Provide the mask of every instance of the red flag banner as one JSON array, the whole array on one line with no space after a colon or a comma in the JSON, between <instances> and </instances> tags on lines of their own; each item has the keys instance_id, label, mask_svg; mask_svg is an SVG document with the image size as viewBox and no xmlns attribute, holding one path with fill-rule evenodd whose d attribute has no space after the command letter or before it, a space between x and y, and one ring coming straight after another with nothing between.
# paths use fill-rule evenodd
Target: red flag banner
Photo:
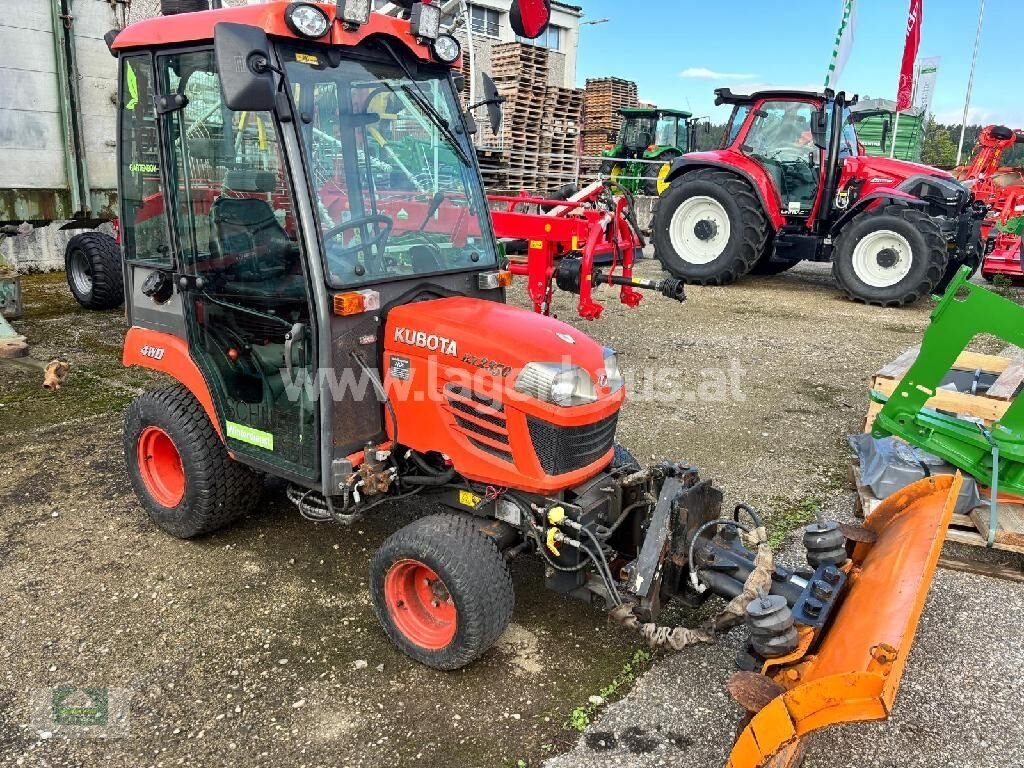
<instances>
[{"instance_id":1,"label":"red flag banner","mask_svg":"<svg viewBox=\"0 0 1024 768\"><path fill-rule=\"evenodd\" d=\"M921 41L921 29L923 18L923 0L910 0L909 16L908 17L906 43L902 61L897 100L897 110L901 112L910 108L913 102L915 74L915 65Z\"/></svg>"}]
</instances>

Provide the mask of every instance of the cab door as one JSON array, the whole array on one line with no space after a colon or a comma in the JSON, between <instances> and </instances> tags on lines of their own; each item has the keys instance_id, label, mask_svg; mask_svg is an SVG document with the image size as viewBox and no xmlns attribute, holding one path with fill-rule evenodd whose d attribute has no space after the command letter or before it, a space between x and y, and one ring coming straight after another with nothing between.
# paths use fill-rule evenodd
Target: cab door
<instances>
[{"instance_id":1,"label":"cab door","mask_svg":"<svg viewBox=\"0 0 1024 768\"><path fill-rule=\"evenodd\" d=\"M275 474L314 480L319 477L318 410L316 406L314 317L287 164L276 119L270 112L232 112L224 103L212 49L157 56L157 70L162 95L183 97L163 121L168 186L172 199L172 228L178 259L177 283L181 289L190 350L210 386L229 448L246 463L274 470Z\"/></svg>"},{"instance_id":2,"label":"cab door","mask_svg":"<svg viewBox=\"0 0 1024 768\"><path fill-rule=\"evenodd\" d=\"M822 186L823 153L814 143L811 131L816 109L815 105L809 102L790 100L767 100L758 105L753 120L741 147L742 151L763 167L777 190L782 204L782 213L788 216L809 216L814 209Z\"/></svg>"}]
</instances>

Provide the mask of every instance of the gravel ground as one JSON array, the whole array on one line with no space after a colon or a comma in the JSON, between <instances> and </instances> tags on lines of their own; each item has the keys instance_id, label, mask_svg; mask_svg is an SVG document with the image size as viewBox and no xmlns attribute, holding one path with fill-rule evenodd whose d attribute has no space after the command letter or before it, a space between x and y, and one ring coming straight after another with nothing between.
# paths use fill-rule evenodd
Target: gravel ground
<instances>
[{"instance_id":1,"label":"gravel ground","mask_svg":"<svg viewBox=\"0 0 1024 768\"><path fill-rule=\"evenodd\" d=\"M513 574L518 597L514 622L495 650L467 670L445 676L414 665L392 648L376 624L366 593L367 566L374 547L418 511L394 506L355 529L314 528L294 514L279 487L268 487L257 511L229 530L190 544L157 533L132 495L121 459L120 422L127 401L155 378L119 368L122 315L81 311L71 302L60 276L38 276L24 284L29 317L17 324L40 361L65 354L76 366L68 385L54 396L41 392L37 367L0 364L0 605L0 765L77 765L514 766L709 766L722 764L740 715L723 690L737 639L657 659L624 698L603 708L582 738L562 726L573 711L615 679L640 645L589 607L546 593L535 564L518 560ZM822 267L808 264L777 278L751 280L727 289L693 288L684 307L649 296L637 311L625 310L605 294L605 318L580 327L620 351L636 392L621 421L620 439L639 456L691 460L722 485L729 501L748 500L765 510L786 550L793 550L799 525L819 508L836 517L850 515L845 435L862 428L870 374L919 339L930 309L878 310L843 301ZM1024 596L1020 585L943 570L935 582L892 721L827 733L812 743L807 766L1016 766L1024 749L1024 729L1014 707L1024 696L1020 634ZM112 741L68 737L32 726L32 692L54 686L127 688L132 703L125 736ZM569 320L569 296L559 306Z\"/></svg>"}]
</instances>

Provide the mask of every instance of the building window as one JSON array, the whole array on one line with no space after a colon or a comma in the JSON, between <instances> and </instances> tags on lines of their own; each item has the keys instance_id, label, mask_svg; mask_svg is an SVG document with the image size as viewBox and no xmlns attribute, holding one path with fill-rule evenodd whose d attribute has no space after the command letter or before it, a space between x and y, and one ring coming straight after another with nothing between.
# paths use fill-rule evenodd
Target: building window
<instances>
[{"instance_id":1,"label":"building window","mask_svg":"<svg viewBox=\"0 0 1024 768\"><path fill-rule=\"evenodd\" d=\"M565 29L553 25L548 27L545 33L535 40L519 37L516 39L521 43L545 48L555 51L561 51L566 31Z\"/></svg>"},{"instance_id":2,"label":"building window","mask_svg":"<svg viewBox=\"0 0 1024 768\"><path fill-rule=\"evenodd\" d=\"M500 28L501 16L500 11L493 9L474 5L470 7L471 14L472 30L476 33L480 33L492 37L499 38Z\"/></svg>"}]
</instances>

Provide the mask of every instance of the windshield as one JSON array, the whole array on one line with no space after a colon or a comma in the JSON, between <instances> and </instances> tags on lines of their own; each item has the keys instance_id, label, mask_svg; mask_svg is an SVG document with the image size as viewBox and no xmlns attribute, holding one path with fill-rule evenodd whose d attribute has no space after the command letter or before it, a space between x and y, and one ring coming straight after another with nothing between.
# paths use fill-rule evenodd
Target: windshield
<instances>
[{"instance_id":1,"label":"windshield","mask_svg":"<svg viewBox=\"0 0 1024 768\"><path fill-rule=\"evenodd\" d=\"M625 147L635 149L641 148L645 149L654 142L657 128L657 119L652 116L648 117L628 117L624 124L620 143Z\"/></svg>"},{"instance_id":2,"label":"windshield","mask_svg":"<svg viewBox=\"0 0 1024 768\"><path fill-rule=\"evenodd\" d=\"M446 71L419 66L412 80L398 66L345 59L337 68L329 68L324 55L307 49L285 48L282 53L291 91L300 115L300 129L312 179L312 191L324 244L324 264L329 284L338 288L385 280L496 265L485 200L469 155L473 150L464 133L455 133L461 121L458 105Z\"/></svg>"}]
</instances>

